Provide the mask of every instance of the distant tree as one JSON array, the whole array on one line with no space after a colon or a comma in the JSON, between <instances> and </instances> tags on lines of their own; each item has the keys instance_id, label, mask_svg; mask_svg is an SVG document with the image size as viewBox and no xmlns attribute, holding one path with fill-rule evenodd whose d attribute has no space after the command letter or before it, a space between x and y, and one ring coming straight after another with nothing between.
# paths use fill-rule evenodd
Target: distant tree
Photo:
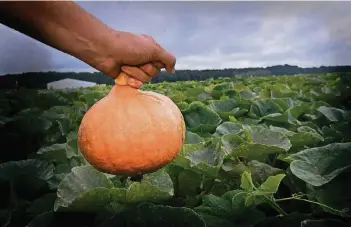
<instances>
[{"instance_id":1,"label":"distant tree","mask_svg":"<svg viewBox=\"0 0 351 227\"><path fill-rule=\"evenodd\" d=\"M175 75L162 71L159 76L153 78L152 83L159 83L165 81L173 82L180 81L196 81L200 80L223 78L238 76L242 77L253 76L291 75L302 74L327 73L344 73L351 72L351 66L323 66L319 67L303 68L293 65L284 64L286 65L278 65L266 67L260 67L242 68L238 69L234 68L222 69L194 70L177 70ZM82 72L78 73L72 72L58 72L50 71L48 72L28 72L20 74L15 74L0 76L0 88L5 89L14 89L23 87L37 89L45 89L47 83L67 78L89 81L99 84L104 84L111 85L115 82L110 78L99 72L89 73L91 72Z\"/></svg>"}]
</instances>

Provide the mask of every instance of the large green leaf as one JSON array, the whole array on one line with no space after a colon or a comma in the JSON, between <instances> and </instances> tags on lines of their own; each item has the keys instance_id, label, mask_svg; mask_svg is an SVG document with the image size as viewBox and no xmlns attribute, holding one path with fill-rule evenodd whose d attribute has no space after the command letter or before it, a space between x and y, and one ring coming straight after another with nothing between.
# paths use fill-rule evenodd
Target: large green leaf
<instances>
[{"instance_id":1,"label":"large green leaf","mask_svg":"<svg viewBox=\"0 0 351 227\"><path fill-rule=\"evenodd\" d=\"M130 182L126 188L116 187L107 175L98 171L91 166L82 166L73 168L71 173L67 175L58 187L57 198L54 209L57 210L61 207L77 211L93 211L109 210L120 211L124 209L129 205L145 201L153 201L155 202L170 198L173 194L173 184L171 179L164 169L158 171L153 173L144 175L142 182Z\"/></svg>"},{"instance_id":2,"label":"large green leaf","mask_svg":"<svg viewBox=\"0 0 351 227\"><path fill-rule=\"evenodd\" d=\"M341 109L336 108L332 107L322 106L318 108L318 111L322 114L330 121L334 122L343 121L347 119L350 115L350 113Z\"/></svg>"},{"instance_id":3,"label":"large green leaf","mask_svg":"<svg viewBox=\"0 0 351 227\"><path fill-rule=\"evenodd\" d=\"M206 225L211 227L220 226L232 227L239 226L248 227L253 226L264 218L264 214L254 208L250 207L246 207L244 202L245 198L245 194L240 191L232 191L227 193L220 197L212 195L207 195L203 197L201 205L195 208L195 210L205 221Z\"/></svg>"},{"instance_id":4,"label":"large green leaf","mask_svg":"<svg viewBox=\"0 0 351 227\"><path fill-rule=\"evenodd\" d=\"M279 132L287 136L288 140L289 139L292 146L289 150L289 153L292 153L297 152L307 147L312 147L317 145L324 140L323 136L322 136L315 130L314 129L307 126L302 126L297 128L297 132L291 131L284 128L278 127L270 126L270 129L274 131ZM289 154L284 154L286 155L282 155L282 156L286 156Z\"/></svg>"},{"instance_id":5,"label":"large green leaf","mask_svg":"<svg viewBox=\"0 0 351 227\"><path fill-rule=\"evenodd\" d=\"M284 109L273 99L263 99L261 100L257 100L252 103L250 111L251 114L256 117L262 117L266 116L270 114L283 113L284 111Z\"/></svg>"},{"instance_id":6,"label":"large green leaf","mask_svg":"<svg viewBox=\"0 0 351 227\"><path fill-rule=\"evenodd\" d=\"M209 107L213 110L224 120L228 120L229 116L234 116L236 117L241 116L248 110L244 110L239 107L239 102L233 99L229 99L227 100L210 100L209 103Z\"/></svg>"},{"instance_id":7,"label":"large green leaf","mask_svg":"<svg viewBox=\"0 0 351 227\"><path fill-rule=\"evenodd\" d=\"M220 136L230 134L236 134L242 131L243 129L242 125L230 121L226 121L221 124L216 128L216 133L215 131L214 136Z\"/></svg>"},{"instance_id":8,"label":"large green leaf","mask_svg":"<svg viewBox=\"0 0 351 227\"><path fill-rule=\"evenodd\" d=\"M293 174L297 176L297 177L314 186L321 186L329 182L337 176L342 172L348 169L351 165L351 143L334 143L321 147L317 147L304 150L295 154L290 155L287 159L291 161L290 168Z\"/></svg>"},{"instance_id":9,"label":"large green leaf","mask_svg":"<svg viewBox=\"0 0 351 227\"><path fill-rule=\"evenodd\" d=\"M188 131L186 131L185 144L195 144L199 143L204 142L204 139L202 137L195 133Z\"/></svg>"},{"instance_id":10,"label":"large green leaf","mask_svg":"<svg viewBox=\"0 0 351 227\"><path fill-rule=\"evenodd\" d=\"M221 122L222 121L218 114L200 102L192 102L187 110L184 111L183 116L184 114L184 119L187 126L187 127L190 131L203 133L206 132L212 132Z\"/></svg>"},{"instance_id":11,"label":"large green leaf","mask_svg":"<svg viewBox=\"0 0 351 227\"><path fill-rule=\"evenodd\" d=\"M221 150L220 144L217 140L213 140L208 143L197 152L193 152L188 154L186 158L190 160L190 166L198 171L199 171L203 174L213 177L217 176L222 164L223 160L223 153Z\"/></svg>"},{"instance_id":12,"label":"large green leaf","mask_svg":"<svg viewBox=\"0 0 351 227\"><path fill-rule=\"evenodd\" d=\"M225 148L231 157L244 157L252 160L255 159L265 159L269 154L274 153L283 153L287 152L291 148L291 144L288 138L284 134L259 126L245 126L245 131L243 136L235 135L231 135L231 134L223 136L222 140L224 145L228 145Z\"/></svg>"},{"instance_id":13,"label":"large green leaf","mask_svg":"<svg viewBox=\"0 0 351 227\"><path fill-rule=\"evenodd\" d=\"M55 203L55 211L59 209L59 207L68 207L75 199L92 190L98 188L110 189L113 187L113 183L110 181L106 175L93 168L92 166L84 166L80 167L74 167L71 173L66 176L60 184L57 193L57 199Z\"/></svg>"},{"instance_id":14,"label":"large green leaf","mask_svg":"<svg viewBox=\"0 0 351 227\"><path fill-rule=\"evenodd\" d=\"M141 226L150 227L159 226L190 227L194 226L199 227L207 227L203 219L191 209L183 207L175 207L160 205L156 205L148 203L142 203L134 209L130 210L117 214L110 219L107 220L101 225L99 227L126 226Z\"/></svg>"}]
</instances>

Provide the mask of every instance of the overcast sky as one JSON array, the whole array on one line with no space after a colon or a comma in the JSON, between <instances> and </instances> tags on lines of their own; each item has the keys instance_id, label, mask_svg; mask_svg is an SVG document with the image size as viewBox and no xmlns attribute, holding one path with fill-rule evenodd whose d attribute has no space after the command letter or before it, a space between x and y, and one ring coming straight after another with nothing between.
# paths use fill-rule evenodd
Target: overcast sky
<instances>
[{"instance_id":1,"label":"overcast sky","mask_svg":"<svg viewBox=\"0 0 351 227\"><path fill-rule=\"evenodd\" d=\"M152 35L157 41L176 56L177 60L176 69L234 68L268 66L279 64L294 64L304 67L326 65L351 65L351 2L132 2L76 2L81 6L113 28L132 32ZM89 66L72 57L31 39L0 24L0 74L34 71L45 71L49 70L64 71L93 71Z\"/></svg>"}]
</instances>

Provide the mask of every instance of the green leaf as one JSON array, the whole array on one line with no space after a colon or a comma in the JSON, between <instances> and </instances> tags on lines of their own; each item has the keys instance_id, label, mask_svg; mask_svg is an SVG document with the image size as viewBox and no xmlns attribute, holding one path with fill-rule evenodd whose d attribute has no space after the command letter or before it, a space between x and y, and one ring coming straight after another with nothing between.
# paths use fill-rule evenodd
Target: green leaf
<instances>
[{"instance_id":1,"label":"green leaf","mask_svg":"<svg viewBox=\"0 0 351 227\"><path fill-rule=\"evenodd\" d=\"M60 184L57 193L57 199L54 208L55 211L62 207L70 210L79 211L93 211L110 210L119 211L125 209L131 204L146 201L153 201L155 202L170 198L173 194L173 184L171 179L164 169L162 169L156 172L144 175L142 182L131 182L127 188L115 188L112 182L107 175L98 171L91 166L74 167L71 173L68 174Z\"/></svg>"},{"instance_id":2,"label":"green leaf","mask_svg":"<svg viewBox=\"0 0 351 227\"><path fill-rule=\"evenodd\" d=\"M205 221L207 226L213 227L218 226L224 226L229 227L242 226L246 227L253 226L257 223L264 218L264 214L254 208L246 208L244 202L246 194L239 190L236 190L225 193L223 196L219 197L212 195L208 195L203 197L203 203L199 206L194 209Z\"/></svg>"},{"instance_id":3,"label":"green leaf","mask_svg":"<svg viewBox=\"0 0 351 227\"><path fill-rule=\"evenodd\" d=\"M221 136L229 134L235 134L233 135L240 133L243 129L242 125L235 123L234 123L230 121L226 121L228 122L224 122L221 124L216 128L216 133L215 131L214 136Z\"/></svg>"},{"instance_id":4,"label":"green leaf","mask_svg":"<svg viewBox=\"0 0 351 227\"><path fill-rule=\"evenodd\" d=\"M45 161L30 159L26 159L28 160L12 161L6 162L0 164L0 179L4 180L13 181L14 181L23 175L27 176L28 177L33 180L35 179L45 181L51 178L53 174L54 166L50 164Z\"/></svg>"},{"instance_id":5,"label":"green leaf","mask_svg":"<svg viewBox=\"0 0 351 227\"><path fill-rule=\"evenodd\" d=\"M187 196L194 196L198 194L197 191L201 184L202 178L201 174L198 173L190 170L185 169L187 170L182 170L177 177L178 195L186 197Z\"/></svg>"},{"instance_id":6,"label":"green leaf","mask_svg":"<svg viewBox=\"0 0 351 227\"><path fill-rule=\"evenodd\" d=\"M255 187L252 180L251 173L246 171L241 175L241 183L240 187L246 191L248 192L252 192L253 191Z\"/></svg>"},{"instance_id":7,"label":"green leaf","mask_svg":"<svg viewBox=\"0 0 351 227\"><path fill-rule=\"evenodd\" d=\"M262 183L258 189L260 191L267 192L273 194L277 192L281 181L285 178L286 175L284 174L279 174L277 175L268 177L268 178L263 184Z\"/></svg>"},{"instance_id":8,"label":"green leaf","mask_svg":"<svg viewBox=\"0 0 351 227\"><path fill-rule=\"evenodd\" d=\"M232 134L226 134L221 137L222 149L225 153L227 155L231 154L236 148L241 149L244 144L249 142L242 137L238 135Z\"/></svg>"},{"instance_id":9,"label":"green leaf","mask_svg":"<svg viewBox=\"0 0 351 227\"><path fill-rule=\"evenodd\" d=\"M209 107L216 112L221 112L225 113L226 112L230 112L237 107L238 107L238 102L236 100L232 99L227 99L229 100L211 100L210 99L209 104L210 102Z\"/></svg>"},{"instance_id":10,"label":"green leaf","mask_svg":"<svg viewBox=\"0 0 351 227\"><path fill-rule=\"evenodd\" d=\"M226 100L210 100L209 103L209 107L213 110L224 120L228 120L229 118L229 116L233 116L237 117L242 116L245 112L246 114L247 110L241 109L239 106L240 103L237 101L233 99L230 99Z\"/></svg>"},{"instance_id":11,"label":"green leaf","mask_svg":"<svg viewBox=\"0 0 351 227\"><path fill-rule=\"evenodd\" d=\"M97 188L104 188L108 189L113 187L113 184L108 178L105 174L100 172L91 166L83 166L79 167L73 167L72 172L67 175L60 184L57 191L57 199L54 206L54 210L57 211L61 207L68 207L75 199L79 197L83 194Z\"/></svg>"},{"instance_id":12,"label":"green leaf","mask_svg":"<svg viewBox=\"0 0 351 227\"><path fill-rule=\"evenodd\" d=\"M333 214L351 217L351 184L348 183L351 176L350 172L343 172L337 176L331 181L321 186L317 187L310 187L308 192L311 196L311 199L315 200L318 202L328 206L321 206L320 209Z\"/></svg>"},{"instance_id":13,"label":"green leaf","mask_svg":"<svg viewBox=\"0 0 351 227\"><path fill-rule=\"evenodd\" d=\"M247 127L247 128L251 134L252 142L258 144L266 145L272 147L277 147L278 149L286 151L290 149L291 145L291 144L288 138L286 138L283 134L272 131L266 128L261 127L257 126L249 126L251 127Z\"/></svg>"},{"instance_id":14,"label":"green leaf","mask_svg":"<svg viewBox=\"0 0 351 227\"><path fill-rule=\"evenodd\" d=\"M228 142L230 143L234 142L234 145L231 150L227 146L226 148L230 150L229 151L231 157L244 157L252 160L254 159L259 160L266 159L268 154L275 153L283 153L287 152L290 148L291 144L288 138L284 134L259 126L245 126L245 134L242 134L246 137L245 139L233 136L229 137L223 137L223 140L229 139L233 142Z\"/></svg>"},{"instance_id":15,"label":"green leaf","mask_svg":"<svg viewBox=\"0 0 351 227\"><path fill-rule=\"evenodd\" d=\"M310 111L311 107L309 103L300 103L302 104L297 104L294 106L290 107L282 113L273 113L262 117L261 120L267 120L273 122L284 123L293 124L297 124L298 122L298 118L305 113L307 113Z\"/></svg>"},{"instance_id":16,"label":"green leaf","mask_svg":"<svg viewBox=\"0 0 351 227\"><path fill-rule=\"evenodd\" d=\"M66 140L67 138L66 147L66 154L68 158L75 157L82 157L82 155L79 150L78 143L78 137L77 132L72 132L68 134Z\"/></svg>"},{"instance_id":17,"label":"green leaf","mask_svg":"<svg viewBox=\"0 0 351 227\"><path fill-rule=\"evenodd\" d=\"M53 165L41 160L27 159L28 160L11 161L0 164L0 182L6 181L13 185L14 193L22 198L31 198L41 191L47 189L47 182L53 175L54 166Z\"/></svg>"},{"instance_id":18,"label":"green leaf","mask_svg":"<svg viewBox=\"0 0 351 227\"><path fill-rule=\"evenodd\" d=\"M321 186L329 182L339 174L347 169L351 166L351 143L334 143L322 147L318 147L307 149L295 154L290 155L287 159L291 161L290 167L293 174L297 176L297 177L314 186Z\"/></svg>"},{"instance_id":19,"label":"green leaf","mask_svg":"<svg viewBox=\"0 0 351 227\"><path fill-rule=\"evenodd\" d=\"M142 203L135 208L121 213L117 214L110 219L105 221L100 227L121 226L119 225L128 226L148 226L152 227L157 226L163 226L188 227L186 226L207 227L203 219L191 209L183 207L173 207L161 205L156 205L148 203Z\"/></svg>"},{"instance_id":20,"label":"green leaf","mask_svg":"<svg viewBox=\"0 0 351 227\"><path fill-rule=\"evenodd\" d=\"M55 213L53 212L46 212L42 214L37 216L29 222L27 226L25 227L51 227L51 226L55 227L55 223L56 225L58 220L55 220ZM61 218L61 222L63 221Z\"/></svg>"},{"instance_id":21,"label":"green leaf","mask_svg":"<svg viewBox=\"0 0 351 227\"><path fill-rule=\"evenodd\" d=\"M118 212L124 210L128 205L126 201L126 196L127 190L123 188L95 188L86 192L82 193L71 202L68 207L69 211L82 212L90 212L107 211L111 211Z\"/></svg>"},{"instance_id":22,"label":"green leaf","mask_svg":"<svg viewBox=\"0 0 351 227\"><path fill-rule=\"evenodd\" d=\"M183 116L188 129L193 132L212 132L221 122L222 121L218 114L209 108L204 105L203 103L196 101L190 104L188 109L184 111Z\"/></svg>"},{"instance_id":23,"label":"green leaf","mask_svg":"<svg viewBox=\"0 0 351 227\"><path fill-rule=\"evenodd\" d=\"M173 165L176 165L186 169L192 169L190 160L188 157L189 154L200 151L201 149L204 145L202 144L184 144L182 148L182 150L178 155L172 162Z\"/></svg>"},{"instance_id":24,"label":"green leaf","mask_svg":"<svg viewBox=\"0 0 351 227\"><path fill-rule=\"evenodd\" d=\"M192 88L190 89L185 91L184 93L187 98L188 101L189 99L189 102L198 101L203 101L212 99L211 95L210 94L206 92L204 88Z\"/></svg>"},{"instance_id":25,"label":"green leaf","mask_svg":"<svg viewBox=\"0 0 351 227\"><path fill-rule=\"evenodd\" d=\"M221 150L220 143L215 140L212 140L199 150L200 151L188 153L186 156L187 159L190 160L190 165L193 170L197 169L198 172L211 177L215 177L217 176L223 162L223 154Z\"/></svg>"},{"instance_id":26,"label":"green leaf","mask_svg":"<svg viewBox=\"0 0 351 227\"><path fill-rule=\"evenodd\" d=\"M261 184L267 180L270 176L273 176L284 173L285 172L281 169L273 167L265 163L260 162L256 160L253 160L249 162L248 161L247 166L252 175L252 177L253 181L259 184Z\"/></svg>"},{"instance_id":27,"label":"green leaf","mask_svg":"<svg viewBox=\"0 0 351 227\"><path fill-rule=\"evenodd\" d=\"M341 109L336 108L332 107L322 106L317 109L321 114L322 114L330 121L334 122L343 121L349 117L347 116L351 115L347 112Z\"/></svg>"},{"instance_id":28,"label":"green leaf","mask_svg":"<svg viewBox=\"0 0 351 227\"><path fill-rule=\"evenodd\" d=\"M66 148L66 144L64 143L60 143L62 144L54 144L40 148L37 153L39 158L43 159L50 162L54 162L56 164L63 163L67 163Z\"/></svg>"},{"instance_id":29,"label":"green leaf","mask_svg":"<svg viewBox=\"0 0 351 227\"><path fill-rule=\"evenodd\" d=\"M170 177L164 169L160 169L159 171L153 173L147 174L143 176L143 180L139 183L140 182L135 182L131 183L127 190L126 201L133 203L145 201L158 201L162 200L167 199L173 196L174 192L173 183Z\"/></svg>"},{"instance_id":30,"label":"green leaf","mask_svg":"<svg viewBox=\"0 0 351 227\"><path fill-rule=\"evenodd\" d=\"M243 99L248 100L253 100L257 97L254 92L246 91L248 90L244 90L239 92L240 93L240 97Z\"/></svg>"},{"instance_id":31,"label":"green leaf","mask_svg":"<svg viewBox=\"0 0 351 227\"><path fill-rule=\"evenodd\" d=\"M290 97L295 96L297 92L291 90L291 88L286 84L276 83L276 84L266 87L269 88L271 93L271 97L274 98Z\"/></svg>"},{"instance_id":32,"label":"green leaf","mask_svg":"<svg viewBox=\"0 0 351 227\"><path fill-rule=\"evenodd\" d=\"M270 114L278 113L282 113L285 111L272 99L263 99L261 100L255 100L252 104L250 109L250 113L251 113L256 117L263 117Z\"/></svg>"},{"instance_id":33,"label":"green leaf","mask_svg":"<svg viewBox=\"0 0 351 227\"><path fill-rule=\"evenodd\" d=\"M232 190L234 191L229 191L223 194L222 197L223 198L227 200L231 201L231 214L237 216L242 215L245 211L246 207L245 206L245 201L247 194L248 193L241 191L243 190Z\"/></svg>"},{"instance_id":34,"label":"green leaf","mask_svg":"<svg viewBox=\"0 0 351 227\"><path fill-rule=\"evenodd\" d=\"M204 142L204 139L202 137L195 133L188 131L186 131L185 144L196 144Z\"/></svg>"},{"instance_id":35,"label":"green leaf","mask_svg":"<svg viewBox=\"0 0 351 227\"><path fill-rule=\"evenodd\" d=\"M218 216L227 216L231 215L232 206L231 205L231 201L212 195L207 195L202 198L202 206L211 207L216 209L211 210L214 212L211 214ZM200 207L199 207L195 210L200 210Z\"/></svg>"},{"instance_id":36,"label":"green leaf","mask_svg":"<svg viewBox=\"0 0 351 227\"><path fill-rule=\"evenodd\" d=\"M46 194L39 198L33 201L27 209L27 212L34 216L37 216L43 213L48 212L53 210L54 204L57 197L56 198L56 193L48 193L50 194Z\"/></svg>"},{"instance_id":37,"label":"green leaf","mask_svg":"<svg viewBox=\"0 0 351 227\"><path fill-rule=\"evenodd\" d=\"M317 131L310 127L306 126L302 126L297 128L297 132L290 131L286 129L279 127L270 126L270 130L276 131L282 133L287 136L290 141L292 145L290 149L289 148L289 153L293 153L301 150L305 148L306 147L315 146L319 144L320 142L324 141L324 139Z\"/></svg>"},{"instance_id":38,"label":"green leaf","mask_svg":"<svg viewBox=\"0 0 351 227\"><path fill-rule=\"evenodd\" d=\"M326 143L342 142L342 141L344 137L342 133L337 130L330 127L323 126L322 129L323 135L325 139Z\"/></svg>"}]
</instances>

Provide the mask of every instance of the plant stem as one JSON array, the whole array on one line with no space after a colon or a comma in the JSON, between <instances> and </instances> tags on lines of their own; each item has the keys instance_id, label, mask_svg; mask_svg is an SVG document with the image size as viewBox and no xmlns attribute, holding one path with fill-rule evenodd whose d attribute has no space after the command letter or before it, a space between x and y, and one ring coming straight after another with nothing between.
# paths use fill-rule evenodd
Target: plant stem
<instances>
[{"instance_id":1,"label":"plant stem","mask_svg":"<svg viewBox=\"0 0 351 227\"><path fill-rule=\"evenodd\" d=\"M286 197L288 198L276 199L275 198L275 202L278 202L292 200L297 198L291 197Z\"/></svg>"},{"instance_id":2,"label":"plant stem","mask_svg":"<svg viewBox=\"0 0 351 227\"><path fill-rule=\"evenodd\" d=\"M348 209L338 210L334 208L328 206L324 204L313 201L308 200L306 199L298 198L294 198L294 199L307 202L321 206L334 211L340 213L345 213L349 210Z\"/></svg>"},{"instance_id":3,"label":"plant stem","mask_svg":"<svg viewBox=\"0 0 351 227\"><path fill-rule=\"evenodd\" d=\"M289 215L277 204L276 203L274 200L274 199L275 198L271 199L266 196L264 196L269 202L272 207L273 208L279 213L284 216L285 216Z\"/></svg>"},{"instance_id":4,"label":"plant stem","mask_svg":"<svg viewBox=\"0 0 351 227\"><path fill-rule=\"evenodd\" d=\"M338 210L336 209L321 203L314 201L313 201L306 199L301 198L301 196L292 196L294 197L290 197L279 199L274 199L275 202L278 202L292 200L297 200L306 202L318 205L326 208L338 213L345 213L349 210L348 209Z\"/></svg>"}]
</instances>

